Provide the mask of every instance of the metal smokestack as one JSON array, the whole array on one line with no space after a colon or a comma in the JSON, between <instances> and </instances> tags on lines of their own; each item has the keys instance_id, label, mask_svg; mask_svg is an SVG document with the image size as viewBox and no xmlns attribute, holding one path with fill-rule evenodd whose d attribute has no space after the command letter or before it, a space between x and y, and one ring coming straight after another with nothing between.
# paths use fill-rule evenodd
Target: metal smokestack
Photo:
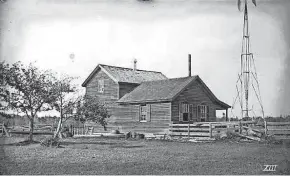
<instances>
[{"instance_id":1,"label":"metal smokestack","mask_svg":"<svg viewBox=\"0 0 290 176\"><path fill-rule=\"evenodd\" d=\"M134 61L133 70L136 71L137 67L137 59L134 59Z\"/></svg>"},{"instance_id":2,"label":"metal smokestack","mask_svg":"<svg viewBox=\"0 0 290 176\"><path fill-rule=\"evenodd\" d=\"M188 72L189 70L188 74L190 74L187 76L191 77L191 54L188 54Z\"/></svg>"}]
</instances>

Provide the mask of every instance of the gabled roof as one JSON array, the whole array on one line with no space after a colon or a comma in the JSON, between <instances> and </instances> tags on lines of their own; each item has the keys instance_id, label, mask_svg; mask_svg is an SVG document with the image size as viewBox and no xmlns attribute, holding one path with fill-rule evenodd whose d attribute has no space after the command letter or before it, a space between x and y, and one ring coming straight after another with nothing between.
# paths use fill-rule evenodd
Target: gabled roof
<instances>
[{"instance_id":1,"label":"gabled roof","mask_svg":"<svg viewBox=\"0 0 290 176\"><path fill-rule=\"evenodd\" d=\"M175 95L182 91L184 87L197 78L194 76L195 77L174 78L175 79L160 80L156 81L144 82L133 90L133 91L125 95L118 101L116 102L121 103L135 103L150 102L171 101Z\"/></svg>"},{"instance_id":2,"label":"gabled roof","mask_svg":"<svg viewBox=\"0 0 290 176\"><path fill-rule=\"evenodd\" d=\"M223 102L217 99L215 96L200 78L199 76L194 76L190 77L186 77L170 79L154 81L144 82L142 83L131 92L122 97L121 99L117 101L118 103L123 104L136 104L143 103L164 102L169 102L174 100L188 85L194 81L200 81L200 82L213 101L214 101L221 106L226 108L230 108L230 106Z\"/></svg>"},{"instance_id":3,"label":"gabled roof","mask_svg":"<svg viewBox=\"0 0 290 176\"><path fill-rule=\"evenodd\" d=\"M153 71L141 70L138 69L134 70L130 68L119 67L106 65L103 64L99 64L92 72L83 83L82 86L85 87L86 87L87 83L91 80L97 71L101 69L112 79L117 83L123 82L130 83L136 83L140 84L141 82L166 79L168 78L160 72Z\"/></svg>"}]
</instances>

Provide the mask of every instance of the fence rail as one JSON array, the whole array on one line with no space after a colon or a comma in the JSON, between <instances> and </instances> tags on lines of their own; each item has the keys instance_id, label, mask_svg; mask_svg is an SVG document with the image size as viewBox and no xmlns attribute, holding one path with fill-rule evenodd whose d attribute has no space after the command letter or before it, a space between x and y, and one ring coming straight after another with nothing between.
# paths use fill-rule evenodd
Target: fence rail
<instances>
[{"instance_id":1,"label":"fence rail","mask_svg":"<svg viewBox=\"0 0 290 176\"><path fill-rule=\"evenodd\" d=\"M25 125L19 126L13 126L7 127L3 125L5 124L1 124L0 126L1 132L2 130L2 135L5 134L8 136L10 136L10 134L29 134L29 126L23 126ZM33 134L38 135L53 135L55 128L53 125L43 124L34 124L34 127ZM7 131L4 131L5 130Z\"/></svg>"},{"instance_id":2,"label":"fence rail","mask_svg":"<svg viewBox=\"0 0 290 176\"><path fill-rule=\"evenodd\" d=\"M85 125L81 126L75 126L71 125L69 128L69 131L73 134L71 135L78 136L89 135L93 135L98 131L99 127L97 126L89 126Z\"/></svg>"},{"instance_id":3,"label":"fence rail","mask_svg":"<svg viewBox=\"0 0 290 176\"><path fill-rule=\"evenodd\" d=\"M199 122L188 124L169 124L169 131L171 136L190 137L209 137L211 138L220 133L228 131L238 132L238 133L242 134L242 130L244 130L243 133L248 129L258 133L265 133L266 136L272 136L276 139L290 139L290 122L265 122L261 125L253 121L237 121L233 122ZM108 134L111 129L109 125L108 131L103 131L101 126L97 126L87 125L79 126L69 125L69 131L75 136L92 136L101 134ZM6 127L2 122L0 125L0 134L8 136L11 134L29 134L29 127L27 126ZM52 134L55 130L55 126L51 125L43 124L34 124L34 134ZM257 125L260 129L256 129Z\"/></svg>"},{"instance_id":4,"label":"fence rail","mask_svg":"<svg viewBox=\"0 0 290 176\"><path fill-rule=\"evenodd\" d=\"M170 124L170 134L171 136L190 137L210 137L210 138L217 134L222 132L226 132L227 130L231 130L237 132L242 132L243 126L247 126L255 124L257 122L251 121L239 121L237 122L198 122L190 124Z\"/></svg>"},{"instance_id":5,"label":"fence rail","mask_svg":"<svg viewBox=\"0 0 290 176\"><path fill-rule=\"evenodd\" d=\"M265 120L265 134L269 136L273 136L276 139L290 139L290 122L266 122Z\"/></svg>"},{"instance_id":6,"label":"fence rail","mask_svg":"<svg viewBox=\"0 0 290 176\"><path fill-rule=\"evenodd\" d=\"M55 130L55 129L54 125L42 124L35 124L34 127L34 131L51 131L51 132ZM9 128L12 131L29 131L30 127L29 126L25 126L24 125L20 126L13 126Z\"/></svg>"}]
</instances>

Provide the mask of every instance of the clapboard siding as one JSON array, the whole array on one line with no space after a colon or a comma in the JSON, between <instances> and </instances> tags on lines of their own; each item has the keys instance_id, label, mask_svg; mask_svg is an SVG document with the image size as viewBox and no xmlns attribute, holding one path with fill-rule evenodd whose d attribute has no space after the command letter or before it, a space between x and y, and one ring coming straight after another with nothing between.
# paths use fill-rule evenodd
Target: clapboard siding
<instances>
[{"instance_id":1,"label":"clapboard siding","mask_svg":"<svg viewBox=\"0 0 290 176\"><path fill-rule=\"evenodd\" d=\"M194 121L200 121L197 117L197 106L202 103L209 106L209 121L216 121L216 109L222 108L211 100L209 95L206 93L201 84L197 81L190 84L184 91L180 93L172 103L172 121L174 122L178 122L179 120L179 104L183 102L186 102L190 104L193 104L193 115Z\"/></svg>"},{"instance_id":2,"label":"clapboard siding","mask_svg":"<svg viewBox=\"0 0 290 176\"><path fill-rule=\"evenodd\" d=\"M139 106L137 105L124 105L112 104L114 105L110 107L110 111L112 112L111 122L124 122L139 121Z\"/></svg>"},{"instance_id":3,"label":"clapboard siding","mask_svg":"<svg viewBox=\"0 0 290 176\"><path fill-rule=\"evenodd\" d=\"M119 105L115 104L115 105L108 108L113 110L112 118L111 116L109 120L108 121L108 129L118 129L124 132L129 131L141 132L146 133L160 133L164 132L169 129L169 125L171 121L171 103L153 103L155 104L150 104L150 117L151 115L150 121L144 122L140 122L139 119L139 111L140 105Z\"/></svg>"},{"instance_id":4,"label":"clapboard siding","mask_svg":"<svg viewBox=\"0 0 290 176\"><path fill-rule=\"evenodd\" d=\"M150 104L151 108L151 121L154 122L162 121L166 121L170 122L171 120L171 103L153 103L155 104Z\"/></svg>"},{"instance_id":5,"label":"clapboard siding","mask_svg":"<svg viewBox=\"0 0 290 176\"><path fill-rule=\"evenodd\" d=\"M130 92L136 88L139 84L131 83L119 83L119 98L121 98L126 94Z\"/></svg>"},{"instance_id":6,"label":"clapboard siding","mask_svg":"<svg viewBox=\"0 0 290 176\"><path fill-rule=\"evenodd\" d=\"M112 101L117 101L119 97L119 85L112 80L108 75L101 70L99 70L88 83L86 87L86 96L98 97L100 101L105 101L103 102ZM104 80L104 92L102 93L98 92L98 80Z\"/></svg>"}]
</instances>

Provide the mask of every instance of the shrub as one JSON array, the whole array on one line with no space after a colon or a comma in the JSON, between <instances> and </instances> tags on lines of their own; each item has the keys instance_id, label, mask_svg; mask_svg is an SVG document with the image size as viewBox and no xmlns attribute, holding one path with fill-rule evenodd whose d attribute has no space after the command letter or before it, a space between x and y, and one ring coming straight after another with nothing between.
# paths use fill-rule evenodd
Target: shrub
<instances>
[{"instance_id":1,"label":"shrub","mask_svg":"<svg viewBox=\"0 0 290 176\"><path fill-rule=\"evenodd\" d=\"M45 138L45 139L41 141L40 145L47 147L59 147L60 145L60 143L59 138L48 137L50 138Z\"/></svg>"},{"instance_id":2,"label":"shrub","mask_svg":"<svg viewBox=\"0 0 290 176\"><path fill-rule=\"evenodd\" d=\"M113 130L112 129L111 134L120 134L120 131L118 130Z\"/></svg>"}]
</instances>

